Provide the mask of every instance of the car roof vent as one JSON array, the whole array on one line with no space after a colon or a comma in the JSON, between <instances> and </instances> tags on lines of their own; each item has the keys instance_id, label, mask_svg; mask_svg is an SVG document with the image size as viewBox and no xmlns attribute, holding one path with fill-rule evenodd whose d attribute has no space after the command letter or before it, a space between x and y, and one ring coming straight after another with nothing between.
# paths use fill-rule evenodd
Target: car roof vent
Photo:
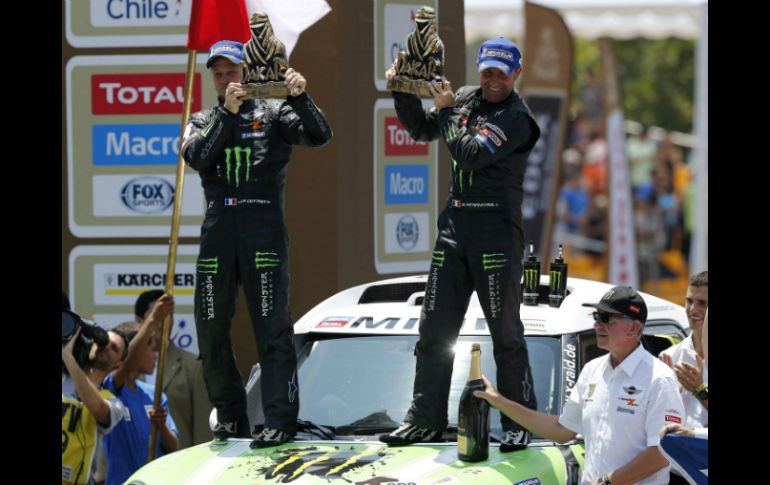
<instances>
[{"instance_id":1,"label":"car roof vent","mask_svg":"<svg viewBox=\"0 0 770 485\"><path fill-rule=\"evenodd\" d=\"M376 285L370 286L364 291L357 304L373 303L396 302L406 302L415 292L423 292L425 289L425 282L417 282L413 283L403 283Z\"/></svg>"}]
</instances>

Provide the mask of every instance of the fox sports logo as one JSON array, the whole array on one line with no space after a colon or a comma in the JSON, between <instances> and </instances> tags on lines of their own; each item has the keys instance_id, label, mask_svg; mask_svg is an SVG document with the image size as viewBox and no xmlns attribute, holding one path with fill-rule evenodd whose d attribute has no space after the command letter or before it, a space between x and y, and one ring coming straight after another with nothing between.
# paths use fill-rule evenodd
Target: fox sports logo
<instances>
[{"instance_id":1,"label":"fox sports logo","mask_svg":"<svg viewBox=\"0 0 770 485\"><path fill-rule=\"evenodd\" d=\"M403 250L408 251L412 249L416 246L419 236L419 228L417 220L411 214L406 214L401 217L398 222L396 228L396 237L399 245Z\"/></svg>"},{"instance_id":2,"label":"fox sports logo","mask_svg":"<svg viewBox=\"0 0 770 485\"><path fill-rule=\"evenodd\" d=\"M154 214L159 213L169 208L173 202L174 198L174 189L170 183L164 179L156 176L141 176L133 179L126 183L121 190L121 199L124 205L132 211L142 214Z\"/></svg>"}]
</instances>

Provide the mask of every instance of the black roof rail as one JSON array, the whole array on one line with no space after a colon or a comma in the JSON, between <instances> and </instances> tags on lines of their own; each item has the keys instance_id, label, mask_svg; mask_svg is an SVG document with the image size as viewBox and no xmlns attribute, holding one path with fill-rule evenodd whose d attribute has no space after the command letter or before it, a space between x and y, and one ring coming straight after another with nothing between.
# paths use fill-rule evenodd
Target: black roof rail
<instances>
[{"instance_id":1,"label":"black roof rail","mask_svg":"<svg viewBox=\"0 0 770 485\"><path fill-rule=\"evenodd\" d=\"M425 291L426 282L408 282L404 283L397 283L368 286L359 299L358 304L371 303L400 302L406 302L413 293Z\"/></svg>"}]
</instances>

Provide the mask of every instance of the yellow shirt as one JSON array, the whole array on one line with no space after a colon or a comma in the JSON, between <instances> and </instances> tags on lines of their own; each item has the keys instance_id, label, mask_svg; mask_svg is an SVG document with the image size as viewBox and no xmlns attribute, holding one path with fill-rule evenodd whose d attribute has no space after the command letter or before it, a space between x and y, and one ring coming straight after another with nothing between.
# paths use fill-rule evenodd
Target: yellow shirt
<instances>
[{"instance_id":1,"label":"yellow shirt","mask_svg":"<svg viewBox=\"0 0 770 485\"><path fill-rule=\"evenodd\" d=\"M106 427L99 425L84 403L78 400L75 395L71 379L67 375L62 381L62 484L71 484L84 485L88 483L101 437L108 434L125 415L125 408L109 390L99 390L100 394L108 403L110 407L110 424Z\"/></svg>"}]
</instances>

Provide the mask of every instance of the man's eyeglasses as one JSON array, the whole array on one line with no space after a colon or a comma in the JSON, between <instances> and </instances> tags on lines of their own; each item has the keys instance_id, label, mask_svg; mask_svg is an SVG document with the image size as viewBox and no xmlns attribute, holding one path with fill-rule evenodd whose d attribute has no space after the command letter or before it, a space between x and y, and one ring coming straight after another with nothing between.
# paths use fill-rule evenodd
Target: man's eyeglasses
<instances>
[{"instance_id":1,"label":"man's eyeglasses","mask_svg":"<svg viewBox=\"0 0 770 485\"><path fill-rule=\"evenodd\" d=\"M611 318L615 317L625 319L631 319L625 315L619 314L612 314L604 312L595 311L591 313L594 321L598 321L606 324L610 323Z\"/></svg>"}]
</instances>

